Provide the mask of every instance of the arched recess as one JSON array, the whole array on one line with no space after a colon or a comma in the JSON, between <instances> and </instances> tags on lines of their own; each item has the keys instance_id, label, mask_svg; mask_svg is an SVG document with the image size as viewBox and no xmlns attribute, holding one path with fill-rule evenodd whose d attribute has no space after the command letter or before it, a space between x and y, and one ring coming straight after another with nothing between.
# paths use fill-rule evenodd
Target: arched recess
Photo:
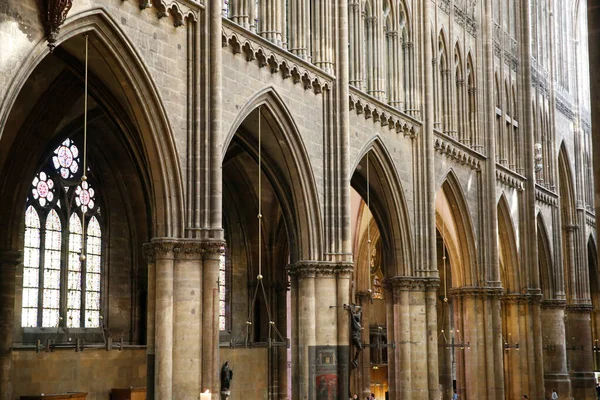
<instances>
[{"instance_id":1,"label":"arched recess","mask_svg":"<svg viewBox=\"0 0 600 400\"><path fill-rule=\"evenodd\" d=\"M498 238L500 262L500 270L502 285L507 293L516 293L520 292L521 286L521 270L518 265L519 255L516 243L516 238L513 220L512 219L508 202L503 193L498 203Z\"/></svg>"},{"instance_id":2,"label":"arched recess","mask_svg":"<svg viewBox=\"0 0 600 400\"><path fill-rule=\"evenodd\" d=\"M545 223L541 214L538 214L537 219L537 235L538 257L538 266L540 277L540 285L542 292L543 300L555 299L556 295L555 290L556 286L555 279L553 272L553 261L549 238L547 229Z\"/></svg>"},{"instance_id":3,"label":"arched recess","mask_svg":"<svg viewBox=\"0 0 600 400\"><path fill-rule=\"evenodd\" d=\"M35 94L59 84L59 76L64 66L57 66L57 61L69 64L72 73L81 79L83 75L84 43L83 34L89 34L90 46L90 97L101 96L104 100L104 105L114 116L114 120L126 135L125 139L139 168L146 188L149 205L150 231L149 237L183 236L183 185L180 167L172 131L158 90L142 60L132 45L104 9L99 8L70 16L61 28L55 53L49 54L45 40L41 40L32 50L10 84L0 111L0 148L11 151L0 152L0 167L4 172L0 187L3 192L8 187L17 196L24 196L27 186L16 192L10 179L15 176L13 172L18 171L17 177L33 173L34 164L37 160L30 159L18 165L11 165L8 156L24 148L23 133L41 119L38 114L29 119L29 113L40 106L31 101ZM21 223L21 213L13 213L4 206L0 212L0 220L7 222L7 226L15 227ZM35 70L45 68L48 75L54 74L54 79L33 84L30 79ZM37 141L37 146L28 146L27 152L43 151L49 137ZM8 230L3 230L0 237L0 243L9 248L13 246ZM54 101L60 105L50 110L58 113L50 121L56 129L61 122L56 120L65 104ZM51 131L52 126L47 126L47 132ZM42 88L38 87L41 83L46 86Z\"/></svg>"},{"instance_id":4,"label":"arched recess","mask_svg":"<svg viewBox=\"0 0 600 400\"><path fill-rule=\"evenodd\" d=\"M476 267L476 249L471 217L460 183L453 170L450 170L437 193L435 202L436 212L436 225L446 245L450 259L452 278L451 287L458 288L464 286L474 286L479 284L481 280Z\"/></svg>"},{"instance_id":5,"label":"arched recess","mask_svg":"<svg viewBox=\"0 0 600 400\"><path fill-rule=\"evenodd\" d=\"M299 131L289 111L274 88L269 87L258 92L242 107L223 143L223 162L226 163L227 151L235 150L232 144L241 147L256 161L258 160L258 116L261 111L262 158L262 169L274 189L283 211L290 240L290 261L309 260L319 260L323 251L321 214L314 175L310 161Z\"/></svg>"},{"instance_id":6,"label":"arched recess","mask_svg":"<svg viewBox=\"0 0 600 400\"><path fill-rule=\"evenodd\" d=\"M384 271L385 277L408 276L413 273L413 262L411 233L406 202L403 195L404 191L396 172L394 164L390 155L380 138L376 136L372 141L367 144L359 154L353 168L354 172L351 179L351 185L359 193L363 200L367 201L367 158L369 165L369 186L370 210L378 226L382 241L383 263L386 267Z\"/></svg>"}]
</instances>

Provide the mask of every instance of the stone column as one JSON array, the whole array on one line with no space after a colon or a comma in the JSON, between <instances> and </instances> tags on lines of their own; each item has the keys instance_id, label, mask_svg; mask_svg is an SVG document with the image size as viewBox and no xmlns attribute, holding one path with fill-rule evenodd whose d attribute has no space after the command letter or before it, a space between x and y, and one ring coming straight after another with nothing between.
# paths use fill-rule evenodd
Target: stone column
<instances>
[{"instance_id":1,"label":"stone column","mask_svg":"<svg viewBox=\"0 0 600 400\"><path fill-rule=\"evenodd\" d=\"M387 95L388 103L395 108L403 111L404 107L401 98L400 92L402 88L402 83L400 67L401 67L401 60L399 56L400 46L398 38L398 31L388 31L386 33L388 49L388 58L387 62L388 68L387 77L388 83L387 87L389 88Z\"/></svg>"},{"instance_id":2,"label":"stone column","mask_svg":"<svg viewBox=\"0 0 600 400\"><path fill-rule=\"evenodd\" d=\"M549 393L554 387L561 396L568 396L571 392L571 384L567 366L567 357L565 345L566 341L565 322L565 314L566 300L544 300L541 305L541 317L543 337L544 389L545 393Z\"/></svg>"},{"instance_id":3,"label":"stone column","mask_svg":"<svg viewBox=\"0 0 600 400\"><path fill-rule=\"evenodd\" d=\"M261 0L259 3L260 8L258 26L258 34L280 47L282 43L282 35L285 33L281 30L283 27L281 22L282 14L282 0Z\"/></svg>"},{"instance_id":4,"label":"stone column","mask_svg":"<svg viewBox=\"0 0 600 400\"><path fill-rule=\"evenodd\" d=\"M591 322L590 314L592 309L591 305L585 304L568 304L566 309L567 311L567 328L566 326L567 338L566 343L568 354L570 376L572 392L571 392L573 399L594 399L596 395L595 392L595 379L593 370L592 351Z\"/></svg>"},{"instance_id":5,"label":"stone column","mask_svg":"<svg viewBox=\"0 0 600 400\"><path fill-rule=\"evenodd\" d=\"M148 400L154 400L155 396L154 390L155 388L155 346L156 332L155 328L156 308L156 261L153 243L145 243L143 246L143 253L148 263L147 311L147 324L146 333L147 337L146 341L147 353L147 357L146 374L147 372L146 385L147 390L146 395Z\"/></svg>"},{"instance_id":6,"label":"stone column","mask_svg":"<svg viewBox=\"0 0 600 400\"><path fill-rule=\"evenodd\" d=\"M202 361L201 372L202 376L201 391L210 390L213 399L218 399L220 390L219 371L220 373L219 356L219 301L218 284L219 264L221 255L225 244L223 241L205 241L202 245L204 249L202 275L201 279L202 291L202 325L201 329L202 333Z\"/></svg>"},{"instance_id":7,"label":"stone column","mask_svg":"<svg viewBox=\"0 0 600 400\"><path fill-rule=\"evenodd\" d=\"M12 350L13 334L15 318L15 293L16 281L15 283L17 265L21 263L22 256L20 251L0 250L0 400L12 400L12 384L11 380L12 370Z\"/></svg>"},{"instance_id":8,"label":"stone column","mask_svg":"<svg viewBox=\"0 0 600 400\"><path fill-rule=\"evenodd\" d=\"M438 278L428 278L425 282L426 327L427 352L428 384L429 400L436 400L440 398L439 382L440 382L439 376L438 353L438 337L437 314L437 295L440 283Z\"/></svg>"},{"instance_id":9,"label":"stone column","mask_svg":"<svg viewBox=\"0 0 600 400\"><path fill-rule=\"evenodd\" d=\"M236 23L246 29L250 30L250 25L249 16L250 12L249 8L254 5L254 0L233 0L231 4L230 18Z\"/></svg>"},{"instance_id":10,"label":"stone column","mask_svg":"<svg viewBox=\"0 0 600 400\"><path fill-rule=\"evenodd\" d=\"M173 399L172 393L173 383L172 379L173 325L173 276L174 250L176 243L176 239L166 238L154 238L151 242L154 247L155 258L156 262L155 283L156 287L155 298L155 331L156 335L155 344L155 398L159 400Z\"/></svg>"},{"instance_id":11,"label":"stone column","mask_svg":"<svg viewBox=\"0 0 600 400\"><path fill-rule=\"evenodd\" d=\"M199 240L189 239L181 239L175 247L175 256L173 280L173 398L179 400L196 400L201 390L200 384L201 370L201 344L203 333L201 322L202 293L201 282L202 260L203 249Z\"/></svg>"}]
</instances>

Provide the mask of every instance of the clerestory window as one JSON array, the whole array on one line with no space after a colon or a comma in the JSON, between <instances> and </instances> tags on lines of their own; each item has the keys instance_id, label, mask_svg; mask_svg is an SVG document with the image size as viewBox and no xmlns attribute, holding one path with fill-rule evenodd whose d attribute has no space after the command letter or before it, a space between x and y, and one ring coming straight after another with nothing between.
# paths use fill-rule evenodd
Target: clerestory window
<instances>
[{"instance_id":1,"label":"clerestory window","mask_svg":"<svg viewBox=\"0 0 600 400\"><path fill-rule=\"evenodd\" d=\"M21 327L48 327L89 328L100 327L103 234L101 212L97 202L97 184L88 166L86 174L87 179L82 181L81 153L73 140L65 139L40 166L33 180L27 197L24 217L25 223L24 242L22 308Z\"/></svg>"}]
</instances>

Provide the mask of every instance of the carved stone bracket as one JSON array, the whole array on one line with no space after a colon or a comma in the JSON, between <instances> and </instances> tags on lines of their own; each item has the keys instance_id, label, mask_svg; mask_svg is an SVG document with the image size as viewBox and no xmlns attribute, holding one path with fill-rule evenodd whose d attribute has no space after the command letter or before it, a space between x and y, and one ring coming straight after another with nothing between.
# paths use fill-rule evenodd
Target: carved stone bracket
<instances>
[{"instance_id":1,"label":"carved stone bracket","mask_svg":"<svg viewBox=\"0 0 600 400\"><path fill-rule=\"evenodd\" d=\"M41 4L43 13L43 23L44 25L46 38L48 42L48 46L51 52L54 50L60 28L60 27L64 22L72 5L73 0L41 0Z\"/></svg>"},{"instance_id":2,"label":"carved stone bracket","mask_svg":"<svg viewBox=\"0 0 600 400\"><path fill-rule=\"evenodd\" d=\"M310 261L300 261L286 267L289 275L296 277L299 279L308 278L313 278L319 276L348 276L354 271L353 263L349 262Z\"/></svg>"},{"instance_id":3,"label":"carved stone bracket","mask_svg":"<svg viewBox=\"0 0 600 400\"><path fill-rule=\"evenodd\" d=\"M520 179L519 179L514 176L498 169L496 171L496 178L498 182L507 186L515 189L520 192L524 190L524 182Z\"/></svg>"},{"instance_id":4,"label":"carved stone bracket","mask_svg":"<svg viewBox=\"0 0 600 400\"><path fill-rule=\"evenodd\" d=\"M199 5L198 7L190 6L189 2L185 2L174 0L169 1L167 0L141 0L139 6L142 11L147 8L154 7L157 11L157 17L159 19L170 16L173 18L173 24L176 28L184 25L186 20L198 21Z\"/></svg>"}]
</instances>

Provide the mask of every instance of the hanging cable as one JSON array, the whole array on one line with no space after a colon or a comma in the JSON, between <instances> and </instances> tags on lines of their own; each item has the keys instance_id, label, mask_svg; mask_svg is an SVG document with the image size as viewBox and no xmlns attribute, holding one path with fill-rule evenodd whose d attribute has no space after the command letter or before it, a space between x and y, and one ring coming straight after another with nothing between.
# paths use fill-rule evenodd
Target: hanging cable
<instances>
[{"instance_id":1,"label":"hanging cable","mask_svg":"<svg viewBox=\"0 0 600 400\"><path fill-rule=\"evenodd\" d=\"M262 279L262 214L262 189L261 178L262 174L261 167L262 169L261 144L262 141L261 136L261 106L259 106L258 111L258 216L257 214L258 222L258 266L259 272L257 278L260 282Z\"/></svg>"},{"instance_id":2,"label":"hanging cable","mask_svg":"<svg viewBox=\"0 0 600 400\"><path fill-rule=\"evenodd\" d=\"M370 294L372 290L371 283L371 261L372 257L371 246L371 234L370 230L371 222L370 219L367 223L367 233L368 255L367 261L368 267L368 288ZM370 188L369 165L369 152L366 155L366 186L367 208L371 214L370 203Z\"/></svg>"},{"instance_id":3,"label":"hanging cable","mask_svg":"<svg viewBox=\"0 0 600 400\"><path fill-rule=\"evenodd\" d=\"M88 49L89 35L85 35L85 57L84 80L84 114L83 133L84 137L83 154L83 170L81 180L82 190L84 189L83 184L87 179L86 173L87 169L87 121L88 99ZM82 239L85 239L85 212L83 207L81 207L82 233ZM80 261L85 261L86 257L84 247L85 240L82 240L81 247Z\"/></svg>"}]
</instances>

